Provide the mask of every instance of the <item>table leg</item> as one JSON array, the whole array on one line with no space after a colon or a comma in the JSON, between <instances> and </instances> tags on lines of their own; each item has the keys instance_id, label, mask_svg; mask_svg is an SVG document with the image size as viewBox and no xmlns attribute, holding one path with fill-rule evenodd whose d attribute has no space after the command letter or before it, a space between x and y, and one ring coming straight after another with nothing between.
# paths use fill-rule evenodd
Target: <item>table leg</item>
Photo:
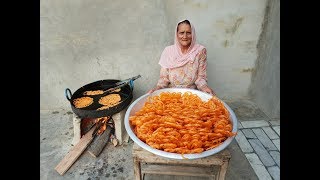
<instances>
[{"instance_id":1,"label":"table leg","mask_svg":"<svg viewBox=\"0 0 320 180\"><path fill-rule=\"evenodd\" d=\"M141 166L140 162L137 157L135 157L133 158L134 164L134 171L135 179L137 180L141 180Z\"/></svg>"},{"instance_id":2,"label":"table leg","mask_svg":"<svg viewBox=\"0 0 320 180\"><path fill-rule=\"evenodd\" d=\"M229 160L225 160L221 166L221 168L219 174L219 180L224 180L225 178L226 173L228 166Z\"/></svg>"}]
</instances>

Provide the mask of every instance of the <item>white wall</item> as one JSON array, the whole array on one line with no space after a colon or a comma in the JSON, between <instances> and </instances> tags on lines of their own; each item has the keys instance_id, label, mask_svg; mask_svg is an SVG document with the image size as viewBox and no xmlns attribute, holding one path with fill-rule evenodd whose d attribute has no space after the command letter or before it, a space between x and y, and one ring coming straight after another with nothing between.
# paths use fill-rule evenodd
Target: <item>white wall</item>
<instances>
[{"instance_id":1,"label":"white wall","mask_svg":"<svg viewBox=\"0 0 320 180\"><path fill-rule=\"evenodd\" d=\"M280 119L280 0L269 0L268 5L266 11L263 31L261 34L260 40L258 44L258 56L255 67L256 71L253 73L251 85L249 89L249 94L260 108L271 118Z\"/></svg>"},{"instance_id":2,"label":"white wall","mask_svg":"<svg viewBox=\"0 0 320 180\"><path fill-rule=\"evenodd\" d=\"M220 98L241 98L247 96L255 61L257 57L257 51L256 46L261 32L266 0L180 0L173 1L169 0L119 0L115 1L109 0L74 0L64 1L48 0L40 2L40 109L70 108L70 104L64 96L65 89L70 88L73 92L84 85L102 79L125 79L140 74L142 77L135 81L134 98L141 96L157 82L160 68L158 64L159 58L164 47L173 43L174 28L177 21L188 17L196 27L198 42L206 46L208 53L208 83L216 92Z\"/></svg>"}]
</instances>

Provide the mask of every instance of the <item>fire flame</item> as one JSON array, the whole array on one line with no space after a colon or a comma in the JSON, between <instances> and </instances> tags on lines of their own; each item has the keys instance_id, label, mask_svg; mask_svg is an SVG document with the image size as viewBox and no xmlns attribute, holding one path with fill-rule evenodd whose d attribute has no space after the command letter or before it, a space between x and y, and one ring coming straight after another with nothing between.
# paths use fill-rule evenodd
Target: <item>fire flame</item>
<instances>
[{"instance_id":1,"label":"fire flame","mask_svg":"<svg viewBox=\"0 0 320 180\"><path fill-rule=\"evenodd\" d=\"M103 133L106 129L107 127L107 123L110 118L109 116L105 117L102 117L97 119L96 122L99 123L99 122L102 123L102 124L97 133L97 135L99 135Z\"/></svg>"}]
</instances>

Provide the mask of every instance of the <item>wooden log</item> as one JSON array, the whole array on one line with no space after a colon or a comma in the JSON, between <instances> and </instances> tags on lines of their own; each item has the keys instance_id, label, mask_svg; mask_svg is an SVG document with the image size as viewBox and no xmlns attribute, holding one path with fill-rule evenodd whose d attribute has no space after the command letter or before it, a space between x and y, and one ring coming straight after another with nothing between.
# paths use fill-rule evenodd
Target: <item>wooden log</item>
<instances>
[{"instance_id":1,"label":"wooden log","mask_svg":"<svg viewBox=\"0 0 320 180\"><path fill-rule=\"evenodd\" d=\"M84 118L81 120L81 124L80 128L81 126L80 132L81 130L81 136L85 135L89 130L90 132L90 129L94 126L96 122L96 118Z\"/></svg>"},{"instance_id":2,"label":"wooden log","mask_svg":"<svg viewBox=\"0 0 320 180\"><path fill-rule=\"evenodd\" d=\"M61 175L63 175L72 165L75 162L85 149L86 149L93 139L93 138L92 134L96 126L94 126L90 131L83 136L80 140L67 154L59 163L55 168L56 171Z\"/></svg>"},{"instance_id":3,"label":"wooden log","mask_svg":"<svg viewBox=\"0 0 320 180\"><path fill-rule=\"evenodd\" d=\"M105 131L100 135L96 137L94 141L93 141L88 149L88 152L94 157L98 157L102 151L104 147L105 147L109 140L109 139L112 129L111 127L107 125L107 127Z\"/></svg>"}]
</instances>

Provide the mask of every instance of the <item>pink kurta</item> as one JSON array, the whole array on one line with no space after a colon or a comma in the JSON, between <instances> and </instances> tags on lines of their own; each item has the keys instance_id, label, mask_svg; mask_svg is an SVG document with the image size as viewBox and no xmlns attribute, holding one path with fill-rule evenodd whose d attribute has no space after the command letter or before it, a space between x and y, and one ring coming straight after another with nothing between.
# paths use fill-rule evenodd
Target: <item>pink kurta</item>
<instances>
[{"instance_id":1,"label":"pink kurta","mask_svg":"<svg viewBox=\"0 0 320 180\"><path fill-rule=\"evenodd\" d=\"M179 87L197 89L201 88L203 85L207 85L207 81L206 68L207 64L206 57L206 49L204 48L196 55L194 59L190 59L190 61L184 65L179 67L173 68L167 68L161 67L160 74L160 78L158 81L157 86L162 87L160 88L175 87Z\"/></svg>"}]
</instances>

